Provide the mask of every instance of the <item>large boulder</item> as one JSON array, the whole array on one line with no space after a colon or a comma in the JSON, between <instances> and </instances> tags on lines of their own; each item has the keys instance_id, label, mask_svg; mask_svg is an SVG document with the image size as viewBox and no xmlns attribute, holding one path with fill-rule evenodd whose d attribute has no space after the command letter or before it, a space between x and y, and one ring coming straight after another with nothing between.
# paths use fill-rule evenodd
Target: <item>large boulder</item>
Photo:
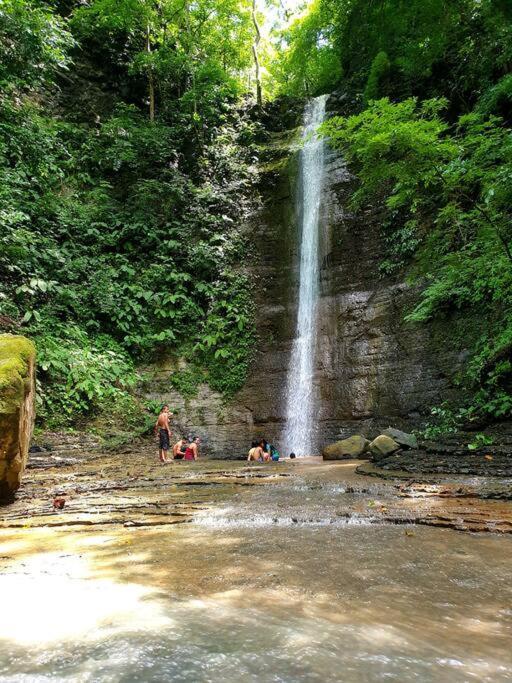
<instances>
[{"instance_id":1,"label":"large boulder","mask_svg":"<svg viewBox=\"0 0 512 683\"><path fill-rule=\"evenodd\" d=\"M358 458L365 453L370 442L364 437L360 435L354 435L346 439L334 443L324 447L322 454L324 460L334 460Z\"/></svg>"},{"instance_id":2,"label":"large boulder","mask_svg":"<svg viewBox=\"0 0 512 683\"><path fill-rule=\"evenodd\" d=\"M418 449L418 444L417 439L415 435L404 432L390 427L383 431L383 434L391 438L402 447L413 449Z\"/></svg>"},{"instance_id":3,"label":"large boulder","mask_svg":"<svg viewBox=\"0 0 512 683\"><path fill-rule=\"evenodd\" d=\"M392 454L400 449L400 445L387 435L382 434L377 437L370 443L369 448L374 460L378 460Z\"/></svg>"},{"instance_id":4,"label":"large boulder","mask_svg":"<svg viewBox=\"0 0 512 683\"><path fill-rule=\"evenodd\" d=\"M9 499L19 487L28 456L28 452L34 424L35 412L35 348L32 342L21 336L2 334L0 338L0 499Z\"/></svg>"}]
</instances>

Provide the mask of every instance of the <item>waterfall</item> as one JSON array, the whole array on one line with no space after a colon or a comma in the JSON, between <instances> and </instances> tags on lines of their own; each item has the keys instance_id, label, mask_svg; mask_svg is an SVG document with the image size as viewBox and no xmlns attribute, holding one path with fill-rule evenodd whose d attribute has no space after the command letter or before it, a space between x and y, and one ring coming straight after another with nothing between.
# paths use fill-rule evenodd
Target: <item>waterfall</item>
<instances>
[{"instance_id":1,"label":"waterfall","mask_svg":"<svg viewBox=\"0 0 512 683\"><path fill-rule=\"evenodd\" d=\"M317 330L317 310L319 287L319 220L324 168L324 141L316 136L316 129L324 120L327 95L308 101L304 114L303 146L300 153L297 195L297 213L300 218L300 249L299 294L296 330L288 371L286 395L286 422L283 442L287 453L293 451L298 455L312 454L315 447L314 439L317 416L316 412L317 398L313 383Z\"/></svg>"}]
</instances>

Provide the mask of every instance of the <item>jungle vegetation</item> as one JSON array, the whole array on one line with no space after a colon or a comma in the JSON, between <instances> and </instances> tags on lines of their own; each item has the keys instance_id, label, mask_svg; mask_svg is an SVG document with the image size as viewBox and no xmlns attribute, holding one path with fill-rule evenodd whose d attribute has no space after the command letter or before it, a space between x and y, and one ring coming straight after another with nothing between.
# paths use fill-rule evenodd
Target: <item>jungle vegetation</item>
<instances>
[{"instance_id":1,"label":"jungle vegetation","mask_svg":"<svg viewBox=\"0 0 512 683\"><path fill-rule=\"evenodd\" d=\"M243 383L252 348L248 340L253 324L252 303L247 278L237 264L246 247L240 228L251 206L251 190L256 178L254 139L258 125L245 98L246 78L252 67L253 22L250 7L240 0L200 0L196 2L141 0L95 0L91 3L2 0L0 7L0 314L3 329L21 331L36 340L39 354L40 419L50 425L70 424L107 407L125 415L140 411L132 391L137 380L136 366L169 348L191 362L196 381L203 379L228 396Z\"/></svg>"},{"instance_id":2,"label":"jungle vegetation","mask_svg":"<svg viewBox=\"0 0 512 683\"><path fill-rule=\"evenodd\" d=\"M423 286L418 305L407 314L411 324L426 324L455 315L476 323L463 341L471 350L466 372L460 378L468 400L449 416L453 422L509 417L512 411L512 133L512 4L507 0L318 0L299 8L251 0L0 0L0 325L2 330L23 332L36 340L39 352L40 419L49 426L68 425L106 409L126 414L141 412L134 392L138 366L169 350L189 363L181 379L188 392L200 380L229 397L243 384L251 360L254 313L249 279L240 265L251 247L241 227L257 201L258 138L262 133L261 114L268 99L304 98L336 90L344 95L342 116L331 119L323 131L346 155L358 180L352 205L374 202L382 208L384 250L381 266L383 278L405 273ZM282 18L272 30L262 31L266 11Z\"/></svg>"}]
</instances>

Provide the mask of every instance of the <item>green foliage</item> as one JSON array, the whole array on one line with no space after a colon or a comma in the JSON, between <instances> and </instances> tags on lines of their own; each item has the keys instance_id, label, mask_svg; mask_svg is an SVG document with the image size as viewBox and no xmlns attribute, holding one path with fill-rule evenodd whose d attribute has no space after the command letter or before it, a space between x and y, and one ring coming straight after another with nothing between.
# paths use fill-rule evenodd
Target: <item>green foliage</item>
<instances>
[{"instance_id":1,"label":"green foliage","mask_svg":"<svg viewBox=\"0 0 512 683\"><path fill-rule=\"evenodd\" d=\"M193 115L193 125L196 129L215 118L216 110L226 101L239 95L243 89L243 73L251 64L252 23L248 5L244 0L202 0L192 3L175 0L94 0L77 8L72 15L72 25L79 39L91 41L121 41L125 44L116 49L114 58L121 62L131 76L146 79L148 88L153 88L157 107L164 114L176 113L176 103L180 103L179 109Z\"/></svg>"},{"instance_id":2,"label":"green foliage","mask_svg":"<svg viewBox=\"0 0 512 683\"><path fill-rule=\"evenodd\" d=\"M104 447L115 449L127 443L132 443L135 438L148 434L152 431L155 423L155 417L159 412L161 405L153 401L147 402L142 401L132 394L126 393L116 397L115 401L103 405L100 413L88 421L88 430L99 435L102 439Z\"/></svg>"},{"instance_id":3,"label":"green foliage","mask_svg":"<svg viewBox=\"0 0 512 683\"><path fill-rule=\"evenodd\" d=\"M10 54L3 75L9 80L0 100L0 320L5 328L20 329L34 337L40 352L41 418L53 426L119 407L134 401L135 364L166 350L195 362L215 387L230 394L242 384L251 354L253 322L248 283L239 265L244 250L239 231L253 200L256 125L249 111L233 98L240 91L240 73L248 58L247 33L250 17L244 4L234 0L213 3L205 0L188 8L180 3L98 1L74 9L68 22L44 4L11 0L0 4L1 35L19 34L20 45L3 47ZM106 78L122 82L123 88L112 87L107 113L89 118L74 105L75 83L92 64L101 64ZM139 77L152 77L159 111L152 122L146 114L147 92ZM67 79L50 82L70 61L70 51L76 41L81 45ZM92 98L100 96L86 81Z\"/></svg>"},{"instance_id":4,"label":"green foliage","mask_svg":"<svg viewBox=\"0 0 512 683\"><path fill-rule=\"evenodd\" d=\"M243 385L252 356L255 334L254 323L255 311L248 280L245 275L235 272L225 273L226 281L216 283L212 289L209 312L202 339L196 344L195 349L203 363L208 369L208 380L211 387L228 396L232 395Z\"/></svg>"},{"instance_id":5,"label":"green foliage","mask_svg":"<svg viewBox=\"0 0 512 683\"><path fill-rule=\"evenodd\" d=\"M3 87L15 85L19 87L36 86L51 82L57 71L65 69L69 66L69 49L75 44L72 36L66 29L64 21L41 2L26 0L0 0L0 83Z\"/></svg>"},{"instance_id":6,"label":"green foliage","mask_svg":"<svg viewBox=\"0 0 512 683\"><path fill-rule=\"evenodd\" d=\"M468 444L468 449L472 451L477 450L483 447L487 446L492 445L493 441L492 437L487 436L483 433L477 433L474 438L472 442Z\"/></svg>"},{"instance_id":7,"label":"green foliage","mask_svg":"<svg viewBox=\"0 0 512 683\"><path fill-rule=\"evenodd\" d=\"M453 408L446 402L439 406L434 406L431 410L431 414L432 420L427 423L424 429L418 433L420 437L431 440L456 434L460 427L460 415L454 413Z\"/></svg>"},{"instance_id":8,"label":"green foliage","mask_svg":"<svg viewBox=\"0 0 512 683\"><path fill-rule=\"evenodd\" d=\"M436 184L438 166L451 160L456 149L452 141L444 136L447 127L438 114L447 105L445 101L430 100L418 105L417 100L411 99L395 104L386 99L371 103L367 109L360 114L346 118L334 117L322 127L334 146L342 149L347 158L355 167L362 182L360 188L353 198L354 208L360 208L367 199L376 195L384 199L390 211L408 211L410 219L415 217L418 210L416 192L419 186Z\"/></svg>"},{"instance_id":9,"label":"green foliage","mask_svg":"<svg viewBox=\"0 0 512 683\"><path fill-rule=\"evenodd\" d=\"M507 74L495 85L487 91L484 94L479 101L476 110L485 115L495 114L511 121L512 117L512 74Z\"/></svg>"},{"instance_id":10,"label":"green foliage","mask_svg":"<svg viewBox=\"0 0 512 683\"><path fill-rule=\"evenodd\" d=\"M269 69L274 79L279 85L279 93L284 95L301 96L312 96L333 90L341 75L341 69L339 59L333 47L332 35L332 28L329 24L326 17L322 0L314 0L309 7L308 14L296 20L285 30L279 34L279 57L270 63ZM288 47L283 49L282 44Z\"/></svg>"},{"instance_id":11,"label":"green foliage","mask_svg":"<svg viewBox=\"0 0 512 683\"><path fill-rule=\"evenodd\" d=\"M170 379L170 385L186 399L196 397L198 393L199 386L206 380L205 373L201 368L193 367L187 367L171 374Z\"/></svg>"},{"instance_id":12,"label":"green foliage","mask_svg":"<svg viewBox=\"0 0 512 683\"><path fill-rule=\"evenodd\" d=\"M356 83L358 88L362 88L370 71L370 65L377 52L384 51L396 67L397 86L406 94L419 82L425 83L432 73L434 64L447 54L455 26L461 19L461 9L464 4L464 0L447 3L443 0L415 0L405 3L400 0L387 0L377 3L369 3L362 0L344 0L340 3L334 0L324 0L335 26L335 38L344 72Z\"/></svg>"},{"instance_id":13,"label":"green foliage","mask_svg":"<svg viewBox=\"0 0 512 683\"><path fill-rule=\"evenodd\" d=\"M80 416L126 400L136 381L133 364L126 352L108 337L98 337L94 340L88 337L84 331L74 325L59 326L50 334L38 337L38 364L40 372L41 389L39 393L41 416L51 423L61 424L72 423Z\"/></svg>"},{"instance_id":14,"label":"green foliage","mask_svg":"<svg viewBox=\"0 0 512 683\"><path fill-rule=\"evenodd\" d=\"M364 92L364 101L366 104L373 100L377 99L386 93L383 92L384 81L389 77L391 66L388 56L385 51L380 51L375 57L371 65L370 71Z\"/></svg>"},{"instance_id":15,"label":"green foliage","mask_svg":"<svg viewBox=\"0 0 512 683\"><path fill-rule=\"evenodd\" d=\"M345 118L333 118L323 127L334 146L342 149L359 176L360 186L354 197L355 208L371 201L380 201L388 214L386 224L394 227L386 236L393 245L385 265L388 273L415 258L415 274L425 285L418 306L405 318L412 322L427 322L436 316L448 317L458 310L466 315L485 316L487 328L472 350L472 357L462 380L472 392L472 405L467 408L466 420L474 420L482 416L503 418L512 414L510 351L512 347L512 133L498 117L485 118L475 113L462 116L453 127L441 118L446 100L429 100L419 103L413 98L394 104L387 99L373 102L360 114Z\"/></svg>"},{"instance_id":16,"label":"green foliage","mask_svg":"<svg viewBox=\"0 0 512 683\"><path fill-rule=\"evenodd\" d=\"M277 48L281 57L281 63L274 73L284 94L300 94L304 92L304 73L316 73L319 69L323 75L319 88L311 88L311 93L333 89L333 80L339 82L342 74L341 89L358 102L367 87L366 103L384 94L400 100L414 95L422 97L449 97L451 106L457 112L466 111L502 77L509 73L512 56L512 17L509 3L492 0L408 0L380 0L376 3L365 0L315 0L302 18L278 39ZM375 80L375 68L388 72L383 56L374 64L375 56L385 52L393 69L383 78L384 72ZM320 67L329 53L330 74ZM385 90L377 88L379 78L385 82Z\"/></svg>"}]
</instances>

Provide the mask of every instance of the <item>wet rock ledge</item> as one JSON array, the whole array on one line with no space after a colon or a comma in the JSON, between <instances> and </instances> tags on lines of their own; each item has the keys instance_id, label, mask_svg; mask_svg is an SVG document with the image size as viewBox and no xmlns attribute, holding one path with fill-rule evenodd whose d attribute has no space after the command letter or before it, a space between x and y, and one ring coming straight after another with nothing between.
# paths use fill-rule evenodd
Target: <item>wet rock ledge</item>
<instances>
[{"instance_id":1,"label":"wet rock ledge","mask_svg":"<svg viewBox=\"0 0 512 683\"><path fill-rule=\"evenodd\" d=\"M441 450L430 450L428 448L405 451L399 451L379 460L374 463L374 469L378 469L384 472L402 472L414 474L447 474L468 475L490 477L512 478L512 456L505 452L500 452L492 454L483 451L477 453L461 452L457 449L453 451Z\"/></svg>"},{"instance_id":2,"label":"wet rock ledge","mask_svg":"<svg viewBox=\"0 0 512 683\"><path fill-rule=\"evenodd\" d=\"M414 435L389 427L371 441L360 435L355 435L327 446L323 450L323 460L340 460L354 458L370 459L371 464L360 466L358 471L362 474L368 474L385 478L406 476L410 474L467 475L473 476L512 479L512 438L507 431L499 435L494 443L471 450L467 444L474 440L474 435L468 434L443 442L426 441L419 443Z\"/></svg>"}]
</instances>

